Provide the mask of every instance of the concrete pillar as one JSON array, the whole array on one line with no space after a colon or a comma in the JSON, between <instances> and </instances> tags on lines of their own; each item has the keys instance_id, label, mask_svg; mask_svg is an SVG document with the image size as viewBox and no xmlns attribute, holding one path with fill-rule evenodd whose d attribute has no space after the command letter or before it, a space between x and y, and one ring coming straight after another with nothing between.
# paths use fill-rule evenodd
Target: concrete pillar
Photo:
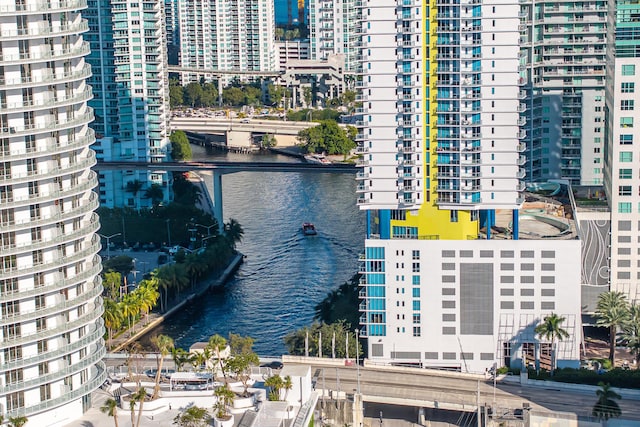
<instances>
[{"instance_id":1,"label":"concrete pillar","mask_svg":"<svg viewBox=\"0 0 640 427\"><path fill-rule=\"evenodd\" d=\"M354 393L353 412L353 427L363 427L364 425L363 402L362 398L362 394L358 393Z\"/></svg>"},{"instance_id":2,"label":"concrete pillar","mask_svg":"<svg viewBox=\"0 0 640 427\"><path fill-rule=\"evenodd\" d=\"M514 209L512 215L512 222L513 240L519 240L519 213L518 209Z\"/></svg>"},{"instance_id":3,"label":"concrete pillar","mask_svg":"<svg viewBox=\"0 0 640 427\"><path fill-rule=\"evenodd\" d=\"M213 210L214 216L218 223L220 232L223 232L224 223L223 220L223 208L222 185L222 174L223 173L214 168L213 173Z\"/></svg>"}]
</instances>

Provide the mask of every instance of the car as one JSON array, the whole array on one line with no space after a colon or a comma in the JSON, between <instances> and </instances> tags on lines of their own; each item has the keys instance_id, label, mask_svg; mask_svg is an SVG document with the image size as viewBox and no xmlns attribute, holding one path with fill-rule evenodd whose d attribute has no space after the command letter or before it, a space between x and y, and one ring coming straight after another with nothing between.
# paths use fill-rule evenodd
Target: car
<instances>
[{"instance_id":1,"label":"car","mask_svg":"<svg viewBox=\"0 0 640 427\"><path fill-rule=\"evenodd\" d=\"M265 367L273 369L282 369L283 367L283 363L279 361L274 361L266 363L260 365L260 367Z\"/></svg>"},{"instance_id":2,"label":"car","mask_svg":"<svg viewBox=\"0 0 640 427\"><path fill-rule=\"evenodd\" d=\"M180 251L184 251L184 252L188 253L192 252L188 249L178 245L171 247L168 252L170 253L169 254L173 256Z\"/></svg>"},{"instance_id":3,"label":"car","mask_svg":"<svg viewBox=\"0 0 640 427\"><path fill-rule=\"evenodd\" d=\"M250 123L250 119L248 118L243 118L240 122L240 123L245 124L246 124Z\"/></svg>"}]
</instances>

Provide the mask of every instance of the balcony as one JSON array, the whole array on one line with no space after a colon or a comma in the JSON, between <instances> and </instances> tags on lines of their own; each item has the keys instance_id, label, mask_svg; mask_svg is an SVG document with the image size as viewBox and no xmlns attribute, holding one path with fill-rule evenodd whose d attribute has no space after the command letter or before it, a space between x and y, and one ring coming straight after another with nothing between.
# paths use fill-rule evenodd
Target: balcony
<instances>
[{"instance_id":1,"label":"balcony","mask_svg":"<svg viewBox=\"0 0 640 427\"><path fill-rule=\"evenodd\" d=\"M4 40L15 40L34 39L52 36L70 35L83 33L89 30L89 26L87 20L82 20L77 23L68 23L64 25L52 26L42 26L38 28L30 28L20 29L4 30L0 31L0 37Z\"/></svg>"},{"instance_id":2,"label":"balcony","mask_svg":"<svg viewBox=\"0 0 640 427\"><path fill-rule=\"evenodd\" d=\"M60 0L56 3L41 1L28 4L20 4L17 2L13 4L0 5L0 16L9 16L13 17L17 15L30 14L57 13L59 12L79 10L87 8L87 0Z\"/></svg>"},{"instance_id":3,"label":"balcony","mask_svg":"<svg viewBox=\"0 0 640 427\"><path fill-rule=\"evenodd\" d=\"M90 46L88 42L84 42L80 47L76 48L75 47L71 48L56 50L45 52L35 52L15 54L0 54L0 62L3 62L5 66L8 65L22 64L30 62L53 60L60 60L89 55L90 51Z\"/></svg>"}]
</instances>

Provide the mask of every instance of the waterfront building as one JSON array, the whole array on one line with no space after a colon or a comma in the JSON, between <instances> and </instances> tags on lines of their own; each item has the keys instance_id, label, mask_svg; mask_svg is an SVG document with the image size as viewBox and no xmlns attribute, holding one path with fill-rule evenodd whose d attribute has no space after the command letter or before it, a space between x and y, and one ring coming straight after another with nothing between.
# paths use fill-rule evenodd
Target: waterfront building
<instances>
[{"instance_id":1,"label":"waterfront building","mask_svg":"<svg viewBox=\"0 0 640 427\"><path fill-rule=\"evenodd\" d=\"M132 3L122 0L89 0L89 7L86 14L89 22L89 31L86 36L92 50L87 59L95 73L88 81L93 86L94 99L89 102L95 111L95 121L90 125L96 132L95 150L99 159L115 161L162 162L170 158L169 125L169 94L167 68L167 51L163 0L148 0ZM168 172L133 170L103 170L99 176L99 193L101 205L105 207L127 207L135 209L152 207L154 203L170 202L172 198L171 186L173 177ZM147 197L147 191L154 188L161 190L162 197Z\"/></svg>"},{"instance_id":2,"label":"waterfront building","mask_svg":"<svg viewBox=\"0 0 640 427\"><path fill-rule=\"evenodd\" d=\"M275 28L274 5L273 0L215 0L211 1L195 0L177 0L178 4L180 50L179 62L182 67L189 67L207 70L224 70L241 72L258 71L271 72L277 70L275 39ZM212 80L216 74L204 72L181 73L182 85L197 81L203 78L208 81ZM222 79L225 85L233 79L234 75L225 75Z\"/></svg>"},{"instance_id":3,"label":"waterfront building","mask_svg":"<svg viewBox=\"0 0 640 427\"><path fill-rule=\"evenodd\" d=\"M311 55L312 60L325 60L331 55L336 54L345 55L345 72L355 72L357 61L356 56L358 52L356 44L357 10L355 6L357 0L309 0L309 27Z\"/></svg>"},{"instance_id":4,"label":"waterfront building","mask_svg":"<svg viewBox=\"0 0 640 427\"><path fill-rule=\"evenodd\" d=\"M527 96L526 103L528 107L522 116L526 119L527 141L527 182L543 181L549 179L566 179L573 185L602 185L605 129L604 95L605 85L605 48L607 0L589 0L551 3L527 1L521 2L520 23L521 66L525 71L528 83L525 87Z\"/></svg>"},{"instance_id":5,"label":"waterfront building","mask_svg":"<svg viewBox=\"0 0 640 427\"><path fill-rule=\"evenodd\" d=\"M521 64L520 35L520 4L497 0L488 2L439 0L430 8L415 0L377 1L365 0L357 3L362 19L360 30L359 99L362 103L357 138L362 158L358 175L358 206L367 213L367 234L362 270L361 335L368 337L369 358L374 362L449 367L467 371L482 371L494 365L519 366L550 351L550 343L540 341L533 330L551 312L564 317L570 336L558 350L559 365L577 365L581 335L580 312L580 248L573 222L562 219L570 206L529 196L536 205L524 204L525 126L527 71ZM563 186L565 196L572 190Z\"/></svg>"},{"instance_id":6,"label":"waterfront building","mask_svg":"<svg viewBox=\"0 0 640 427\"><path fill-rule=\"evenodd\" d=\"M82 415L91 405L91 395L106 379L106 370L102 360L104 353L100 272L100 241L95 234L100 222L94 211L98 206L98 195L92 191L97 185L97 175L91 169L97 160L90 146L96 137L88 125L95 115L86 102L92 97L91 87L85 82L92 70L85 60L90 45L82 38L89 26L80 13L88 8L85 0L23 0L0 5L0 167L0 240L0 324L0 412L5 418L23 416L28 418L28 426L63 425Z\"/></svg>"},{"instance_id":7,"label":"waterfront building","mask_svg":"<svg viewBox=\"0 0 640 427\"><path fill-rule=\"evenodd\" d=\"M608 25L607 54L606 118L608 123L605 156L605 189L611 213L611 265L610 282L611 290L624 292L632 300L638 300L638 283L640 279L640 253L637 248L640 241L640 199L639 186L640 156L637 150L640 140L640 126L635 101L640 106L640 91L634 91L640 74L640 23L637 18L639 12L637 2L620 0L614 3L610 3Z\"/></svg>"}]
</instances>

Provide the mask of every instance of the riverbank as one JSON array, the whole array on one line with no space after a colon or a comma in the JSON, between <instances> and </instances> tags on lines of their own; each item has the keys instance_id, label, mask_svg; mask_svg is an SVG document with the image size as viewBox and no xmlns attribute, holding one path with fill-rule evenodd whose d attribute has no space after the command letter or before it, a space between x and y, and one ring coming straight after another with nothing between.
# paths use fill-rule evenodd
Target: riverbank
<instances>
[{"instance_id":1,"label":"riverbank","mask_svg":"<svg viewBox=\"0 0 640 427\"><path fill-rule=\"evenodd\" d=\"M170 307L165 313L152 312L150 313L141 329L137 330L140 325L136 325L120 334L120 336L115 338L110 342L111 352L118 352L123 350L131 344L139 340L159 326L167 319L191 302L195 299L204 295L210 290L218 288L224 285L237 270L243 262L244 254L237 252L225 270L216 279L205 279L188 294L182 298L178 297L169 302Z\"/></svg>"}]
</instances>

